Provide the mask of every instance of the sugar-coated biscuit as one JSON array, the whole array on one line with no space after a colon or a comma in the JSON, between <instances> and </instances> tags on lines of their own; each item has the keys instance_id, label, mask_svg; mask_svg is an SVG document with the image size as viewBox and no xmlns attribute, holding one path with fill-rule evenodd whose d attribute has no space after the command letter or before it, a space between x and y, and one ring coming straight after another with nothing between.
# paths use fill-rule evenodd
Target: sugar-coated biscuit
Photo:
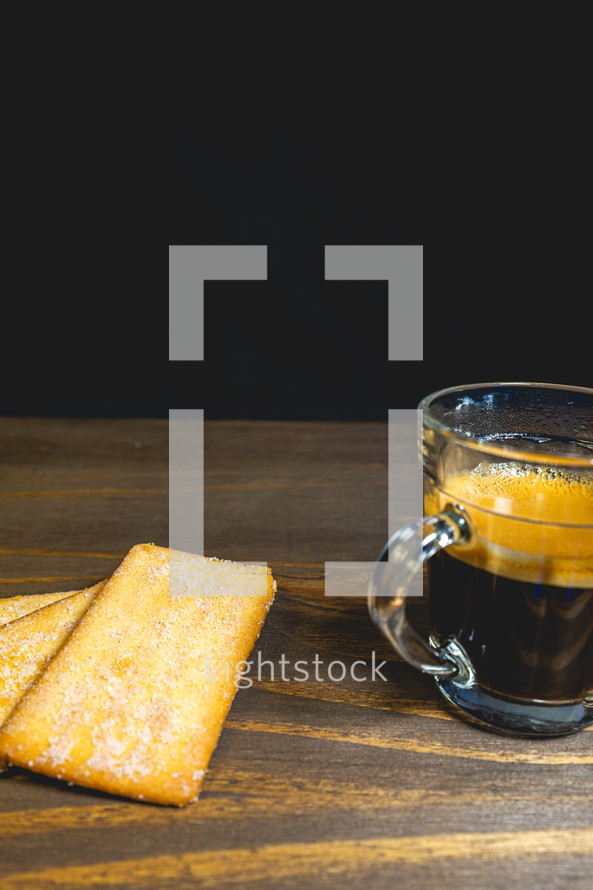
<instances>
[{"instance_id":1,"label":"sugar-coated biscuit","mask_svg":"<svg viewBox=\"0 0 593 890\"><path fill-rule=\"evenodd\" d=\"M148 543L134 546L111 578L107 581L69 637L0 730L0 756L12 764L92 788L155 803L182 806L196 799L206 770L234 696L243 666L258 636L274 596L275 585L269 569L172 551ZM173 587L191 595L171 596L169 590L170 560Z\"/></svg>"},{"instance_id":2,"label":"sugar-coated biscuit","mask_svg":"<svg viewBox=\"0 0 593 890\"><path fill-rule=\"evenodd\" d=\"M0 627L0 725L4 722L34 681L67 638L75 625L103 586L103 581L93 587L80 591L29 613Z\"/></svg>"},{"instance_id":3,"label":"sugar-coated biscuit","mask_svg":"<svg viewBox=\"0 0 593 890\"><path fill-rule=\"evenodd\" d=\"M67 592L62 592L38 594L26 595L20 595L13 597L0 599L0 626L6 624L45 606L70 596L81 591L71 591Z\"/></svg>"}]
</instances>

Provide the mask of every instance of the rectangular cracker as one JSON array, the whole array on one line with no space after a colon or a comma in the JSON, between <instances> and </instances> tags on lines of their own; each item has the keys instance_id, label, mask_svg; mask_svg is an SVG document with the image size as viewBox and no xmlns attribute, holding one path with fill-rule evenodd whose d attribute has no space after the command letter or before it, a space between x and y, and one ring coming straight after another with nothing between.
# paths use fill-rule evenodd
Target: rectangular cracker
<instances>
[{"instance_id":1,"label":"rectangular cracker","mask_svg":"<svg viewBox=\"0 0 593 890\"><path fill-rule=\"evenodd\" d=\"M155 803L182 806L196 799L206 770L234 696L241 669L258 636L274 596L275 585L269 569L171 551L177 582L183 581L190 596L169 596L169 550L150 544L135 545L89 607L64 644L0 730L0 757L13 764L92 788Z\"/></svg>"},{"instance_id":2,"label":"rectangular cracker","mask_svg":"<svg viewBox=\"0 0 593 890\"><path fill-rule=\"evenodd\" d=\"M62 592L26 595L20 595L13 597L0 599L0 626L6 624L45 606L70 596L81 591L70 591L68 592Z\"/></svg>"},{"instance_id":3,"label":"rectangular cracker","mask_svg":"<svg viewBox=\"0 0 593 890\"><path fill-rule=\"evenodd\" d=\"M0 628L0 726L10 714L55 653L65 641L76 624L103 586L103 582L58 600L10 622Z\"/></svg>"}]
</instances>

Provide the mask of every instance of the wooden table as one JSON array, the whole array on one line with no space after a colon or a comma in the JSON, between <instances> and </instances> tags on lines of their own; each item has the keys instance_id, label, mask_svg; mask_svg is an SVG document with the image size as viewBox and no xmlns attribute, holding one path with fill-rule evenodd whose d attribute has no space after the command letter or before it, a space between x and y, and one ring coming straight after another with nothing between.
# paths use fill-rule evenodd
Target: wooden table
<instances>
[{"instance_id":1,"label":"wooden table","mask_svg":"<svg viewBox=\"0 0 593 890\"><path fill-rule=\"evenodd\" d=\"M324 598L324 561L373 559L383 545L387 527L387 428L380 424L229 422L206 422L206 552L230 559L268 561L278 582L278 595L253 654L275 664L274 680L263 665L261 680L237 694L197 802L182 810L135 803L13 769L0 778L0 884L3 889L56 887L189 888L449 888L591 888L593 855L593 732L548 741L513 740L477 729L456 718L429 680L398 660L371 624L364 600ZM131 545L141 541L168 544L168 433L166 420L7 419L0 426L0 595L80 588L109 575ZM319 679L295 680L294 662L313 664L317 655ZM342 661L349 670L342 682L328 680L326 669L330 661ZM388 659L387 681L369 676L373 650L378 660ZM356 660L367 662L367 679L355 681L348 673ZM426 622L422 600L414 608L416 622Z\"/></svg>"}]
</instances>

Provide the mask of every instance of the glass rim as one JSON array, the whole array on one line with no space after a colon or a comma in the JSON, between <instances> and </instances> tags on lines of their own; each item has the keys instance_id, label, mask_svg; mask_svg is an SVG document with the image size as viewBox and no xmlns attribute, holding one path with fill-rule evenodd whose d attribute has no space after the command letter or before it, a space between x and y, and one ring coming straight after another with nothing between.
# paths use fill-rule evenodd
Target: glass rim
<instances>
[{"instance_id":1,"label":"glass rim","mask_svg":"<svg viewBox=\"0 0 593 890\"><path fill-rule=\"evenodd\" d=\"M587 394L593 397L593 388L565 384L519 381L495 381L451 386L434 391L423 398L416 409L421 413L423 426L427 426L463 446L496 457L521 461L532 464L542 464L558 466L579 467L590 469L593 467L593 457L564 456L540 454L517 448L500 445L466 434L460 434L430 414L430 407L440 398L457 393L470 392L479 389L501 389L505 387L517 387L550 390Z\"/></svg>"}]
</instances>

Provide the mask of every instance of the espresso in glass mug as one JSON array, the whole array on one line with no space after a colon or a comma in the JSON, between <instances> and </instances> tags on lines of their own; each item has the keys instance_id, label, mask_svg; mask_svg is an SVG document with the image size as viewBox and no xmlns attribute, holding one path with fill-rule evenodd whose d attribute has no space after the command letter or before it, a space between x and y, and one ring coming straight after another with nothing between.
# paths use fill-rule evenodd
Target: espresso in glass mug
<instances>
[{"instance_id":1,"label":"espresso in glass mug","mask_svg":"<svg viewBox=\"0 0 593 890\"><path fill-rule=\"evenodd\" d=\"M423 671L433 674L443 694L473 720L492 728L522 735L552 736L573 732L593 723L593 389L530 383L497 383L457 387L432 394L420 403L425 518L396 532L384 550L369 591L370 614L400 654ZM431 629L428 644L405 621L406 586L423 566Z\"/></svg>"}]
</instances>

